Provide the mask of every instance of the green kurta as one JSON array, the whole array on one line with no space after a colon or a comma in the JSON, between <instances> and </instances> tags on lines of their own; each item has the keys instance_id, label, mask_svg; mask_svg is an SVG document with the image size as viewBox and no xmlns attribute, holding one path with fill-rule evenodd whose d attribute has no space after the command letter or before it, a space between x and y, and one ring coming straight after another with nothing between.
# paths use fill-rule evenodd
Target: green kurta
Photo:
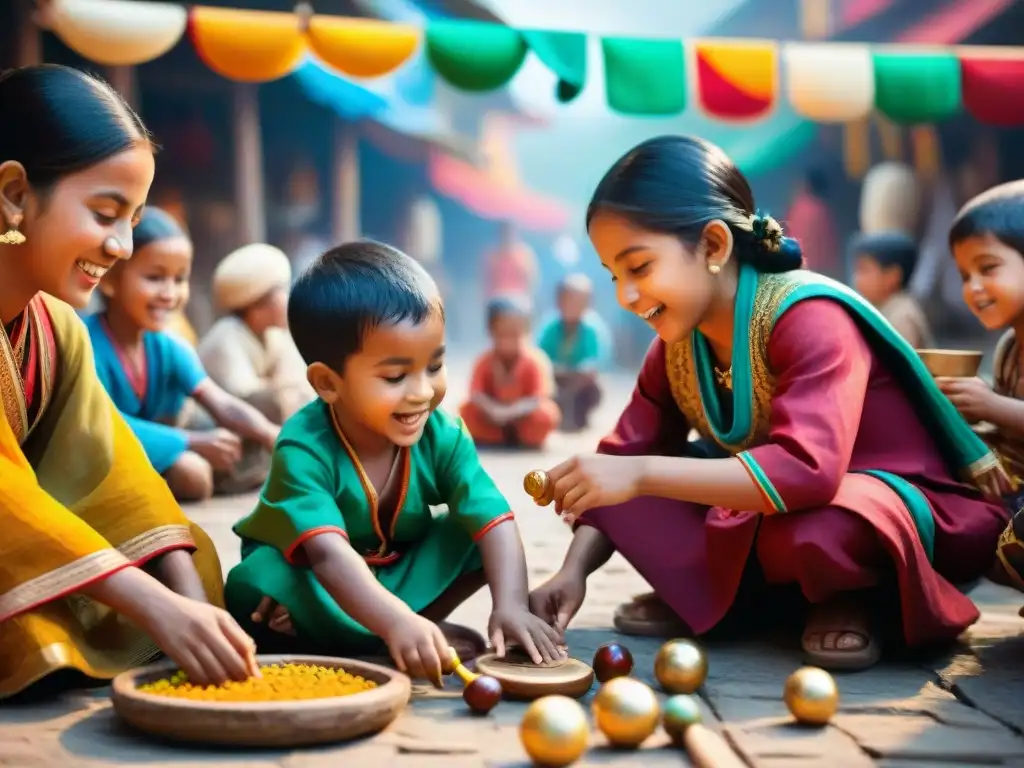
<instances>
[{"instance_id":1,"label":"green kurta","mask_svg":"<svg viewBox=\"0 0 1024 768\"><path fill-rule=\"evenodd\" d=\"M512 518L508 503L480 464L473 441L460 420L438 409L429 416L422 438L413 447L401 450L398 466L400 488L395 514L390 522L378 512L376 495L351 447L335 425L329 407L319 399L297 412L283 427L273 455L271 470L254 511L233 527L242 540L242 562L228 573L225 596L228 609L244 627L251 627L250 615L264 595L287 607L300 641L320 649L351 653L373 648L378 639L344 612L322 586L302 558L302 543L313 536L328 531L340 532L367 561L381 585L419 613L441 596L461 574L482 569L482 562L475 542L495 525ZM447 504L448 512L436 514L429 508Z\"/></svg>"}]
</instances>

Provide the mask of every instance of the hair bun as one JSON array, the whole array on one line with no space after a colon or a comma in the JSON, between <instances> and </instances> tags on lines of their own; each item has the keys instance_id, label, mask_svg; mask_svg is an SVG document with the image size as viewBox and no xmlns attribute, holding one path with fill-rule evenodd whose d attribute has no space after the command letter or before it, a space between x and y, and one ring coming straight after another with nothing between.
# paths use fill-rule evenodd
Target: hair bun
<instances>
[{"instance_id":1,"label":"hair bun","mask_svg":"<svg viewBox=\"0 0 1024 768\"><path fill-rule=\"evenodd\" d=\"M800 268L804 265L802 249L798 241L785 235L782 227L774 217L758 212L751 217L751 230L755 253L752 263L760 271L778 273Z\"/></svg>"}]
</instances>

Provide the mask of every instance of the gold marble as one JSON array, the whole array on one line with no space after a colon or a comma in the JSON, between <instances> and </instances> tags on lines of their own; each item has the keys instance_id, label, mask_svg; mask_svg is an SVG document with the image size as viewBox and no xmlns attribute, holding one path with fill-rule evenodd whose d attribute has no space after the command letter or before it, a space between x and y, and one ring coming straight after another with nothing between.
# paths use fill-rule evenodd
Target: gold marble
<instances>
[{"instance_id":1,"label":"gold marble","mask_svg":"<svg viewBox=\"0 0 1024 768\"><path fill-rule=\"evenodd\" d=\"M534 764L554 768L568 766L580 758L586 750L589 742L589 728L585 711L577 701L565 696L551 695L535 700L528 708L520 724L519 734L523 748Z\"/></svg>"},{"instance_id":2,"label":"gold marble","mask_svg":"<svg viewBox=\"0 0 1024 768\"><path fill-rule=\"evenodd\" d=\"M784 693L784 702L791 713L798 722L813 725L826 725L838 709L839 699L839 691L833 676L823 669L815 667L803 667L790 675L785 684Z\"/></svg>"},{"instance_id":3,"label":"gold marble","mask_svg":"<svg viewBox=\"0 0 1024 768\"><path fill-rule=\"evenodd\" d=\"M696 643L690 640L680 639L667 642L659 650L655 658L654 673L659 685L669 694L691 694L697 691L705 681L708 673L708 662L705 653Z\"/></svg>"},{"instance_id":4,"label":"gold marble","mask_svg":"<svg viewBox=\"0 0 1024 768\"><path fill-rule=\"evenodd\" d=\"M660 709L656 693L643 682L631 677L617 677L603 684L595 696L592 707L595 724L613 746L622 747L637 747L656 730L660 717Z\"/></svg>"}]
</instances>

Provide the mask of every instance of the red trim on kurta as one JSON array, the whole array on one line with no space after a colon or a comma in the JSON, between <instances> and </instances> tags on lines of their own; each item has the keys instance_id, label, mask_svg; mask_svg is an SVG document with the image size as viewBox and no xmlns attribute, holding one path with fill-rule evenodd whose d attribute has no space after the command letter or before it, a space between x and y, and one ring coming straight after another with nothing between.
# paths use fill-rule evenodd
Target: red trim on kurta
<instances>
[{"instance_id":1,"label":"red trim on kurta","mask_svg":"<svg viewBox=\"0 0 1024 768\"><path fill-rule=\"evenodd\" d=\"M337 526L319 526L303 532L286 549L283 554L287 561L292 564L297 564L298 558L295 557L295 552L300 546L313 537L326 533L336 533L340 534L347 540L349 540L348 533L343 529Z\"/></svg>"},{"instance_id":2,"label":"red trim on kurta","mask_svg":"<svg viewBox=\"0 0 1024 768\"><path fill-rule=\"evenodd\" d=\"M502 523L514 519L514 513L509 511L492 519L472 536L474 542L479 541L483 536Z\"/></svg>"}]
</instances>

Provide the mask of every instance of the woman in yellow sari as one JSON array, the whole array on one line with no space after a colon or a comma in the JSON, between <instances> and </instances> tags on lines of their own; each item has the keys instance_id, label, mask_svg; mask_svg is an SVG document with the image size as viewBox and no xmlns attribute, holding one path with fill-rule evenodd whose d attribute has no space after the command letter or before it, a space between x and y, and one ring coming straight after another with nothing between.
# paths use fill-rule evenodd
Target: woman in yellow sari
<instances>
[{"instance_id":1,"label":"woman in yellow sari","mask_svg":"<svg viewBox=\"0 0 1024 768\"><path fill-rule=\"evenodd\" d=\"M187 520L98 381L87 333L72 307L85 307L105 271L132 252L132 228L146 199L154 171L153 147L143 123L109 86L74 69L39 65L0 74L0 350L0 517L5 531L0 540L0 699L19 693L60 669L103 681L164 651L197 681L219 682L256 673L252 641L222 609L222 575L215 550L205 534Z\"/></svg>"}]
</instances>

